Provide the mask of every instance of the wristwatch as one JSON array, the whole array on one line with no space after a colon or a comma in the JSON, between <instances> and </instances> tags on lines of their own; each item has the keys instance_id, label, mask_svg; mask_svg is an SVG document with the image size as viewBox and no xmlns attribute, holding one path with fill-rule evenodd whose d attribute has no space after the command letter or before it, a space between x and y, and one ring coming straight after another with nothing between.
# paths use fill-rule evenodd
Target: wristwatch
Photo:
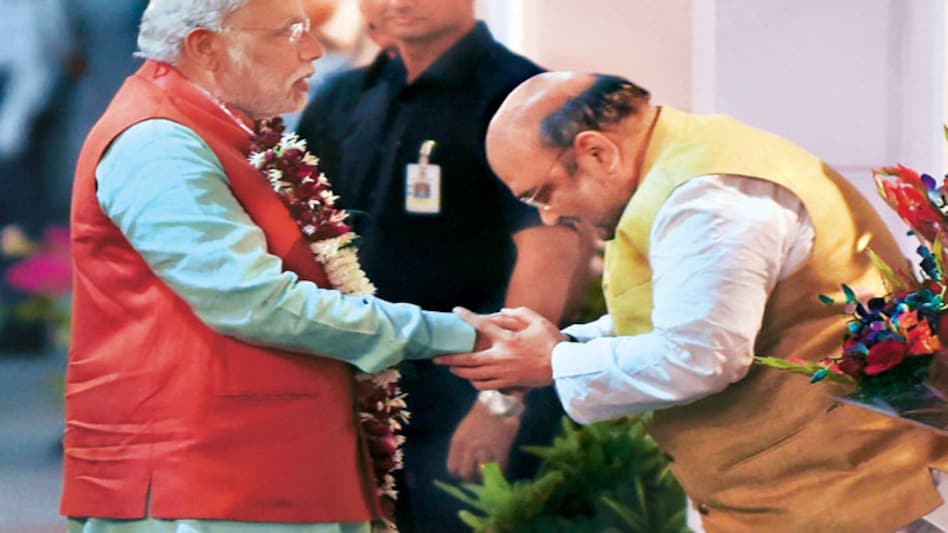
<instances>
[{"instance_id":1,"label":"wristwatch","mask_svg":"<svg viewBox=\"0 0 948 533\"><path fill-rule=\"evenodd\" d=\"M489 413L494 416L503 417L519 416L525 411L525 405L519 396L504 394L496 390L488 390L479 392L477 400L486 407Z\"/></svg>"}]
</instances>

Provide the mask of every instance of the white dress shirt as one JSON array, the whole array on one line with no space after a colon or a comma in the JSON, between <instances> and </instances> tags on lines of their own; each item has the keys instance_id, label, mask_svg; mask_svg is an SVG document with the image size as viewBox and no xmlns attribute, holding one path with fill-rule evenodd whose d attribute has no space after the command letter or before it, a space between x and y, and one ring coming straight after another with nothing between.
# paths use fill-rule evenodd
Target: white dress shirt
<instances>
[{"instance_id":1,"label":"white dress shirt","mask_svg":"<svg viewBox=\"0 0 948 533\"><path fill-rule=\"evenodd\" d=\"M761 325L766 302L776 283L799 268L812 250L815 231L800 200L788 190L771 182L744 177L714 175L694 179L676 189L658 212L651 232L649 258L652 271L653 305L653 331L640 335L616 337L609 314L591 323L568 326L564 331L583 343L559 342L552 353L553 377L561 402L572 419L584 423L686 404L718 392L744 377L753 361L755 340ZM944 504L897 533L948 531L948 503ZM948 501L948 483L943 482L944 473L932 471L935 484L944 500ZM689 504L688 525L695 532L703 531L699 515Z\"/></svg>"},{"instance_id":2,"label":"white dress shirt","mask_svg":"<svg viewBox=\"0 0 948 533\"><path fill-rule=\"evenodd\" d=\"M652 332L631 336L615 336L610 315L590 323L571 326L564 330L582 343L560 342L552 352L553 379L562 404L572 419L584 423L689 403L715 393L744 377L753 361L755 339L759 331L767 300L776 283L798 269L812 249L814 229L801 202L792 192L772 182L747 177L714 175L696 178L676 189L658 211L650 236L650 259L653 293Z\"/></svg>"}]
</instances>

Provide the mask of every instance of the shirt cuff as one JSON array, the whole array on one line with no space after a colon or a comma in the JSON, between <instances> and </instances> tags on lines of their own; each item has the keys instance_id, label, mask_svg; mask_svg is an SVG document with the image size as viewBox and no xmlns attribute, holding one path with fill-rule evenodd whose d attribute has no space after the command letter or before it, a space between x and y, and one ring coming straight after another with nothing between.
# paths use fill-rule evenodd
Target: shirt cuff
<instances>
[{"instance_id":1,"label":"shirt cuff","mask_svg":"<svg viewBox=\"0 0 948 533\"><path fill-rule=\"evenodd\" d=\"M552 373L554 379L597 373L609 369L611 356L610 351L599 349L584 343L568 342L560 342L553 347L551 358Z\"/></svg>"},{"instance_id":2,"label":"shirt cuff","mask_svg":"<svg viewBox=\"0 0 948 533\"><path fill-rule=\"evenodd\" d=\"M606 315L594 321L586 323L573 324L563 329L562 333L570 335L580 342L587 342L591 340L607 336L613 336L611 325L611 319Z\"/></svg>"},{"instance_id":3,"label":"shirt cuff","mask_svg":"<svg viewBox=\"0 0 948 533\"><path fill-rule=\"evenodd\" d=\"M423 349L416 353L408 354L407 359L428 359L440 355L471 352L475 346L476 334L474 328L453 313L443 312L425 311L424 315L429 327L430 339L425 345Z\"/></svg>"},{"instance_id":4,"label":"shirt cuff","mask_svg":"<svg viewBox=\"0 0 948 533\"><path fill-rule=\"evenodd\" d=\"M587 409L591 392L587 382L580 376L598 373L604 368L601 355L597 355L597 350L591 350L589 345L572 342L559 342L553 349L551 356L551 364L555 390L562 406L567 415L576 422L583 424L595 421L595 417Z\"/></svg>"}]
</instances>

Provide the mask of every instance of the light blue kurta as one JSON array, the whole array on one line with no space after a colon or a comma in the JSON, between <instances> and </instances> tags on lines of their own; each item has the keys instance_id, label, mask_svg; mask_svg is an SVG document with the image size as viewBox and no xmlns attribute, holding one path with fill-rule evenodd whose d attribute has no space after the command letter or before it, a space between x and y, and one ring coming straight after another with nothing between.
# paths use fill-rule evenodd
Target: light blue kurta
<instances>
[{"instance_id":1,"label":"light blue kurta","mask_svg":"<svg viewBox=\"0 0 948 533\"><path fill-rule=\"evenodd\" d=\"M427 312L411 304L393 304L373 297L347 296L300 279L295 273L283 271L281 259L268 253L263 231L255 225L231 193L223 167L205 142L189 129L166 120L154 119L133 126L116 139L96 169L97 195L101 207L158 276L192 307L197 316L215 330L254 344L319 355L346 361L366 372L378 371L406 359L425 359L441 354L471 351L476 335L471 327L450 313ZM350 533L369 530L366 524L291 524L245 523L199 520L119 520L70 520L69 532L162 533Z\"/></svg>"}]
</instances>

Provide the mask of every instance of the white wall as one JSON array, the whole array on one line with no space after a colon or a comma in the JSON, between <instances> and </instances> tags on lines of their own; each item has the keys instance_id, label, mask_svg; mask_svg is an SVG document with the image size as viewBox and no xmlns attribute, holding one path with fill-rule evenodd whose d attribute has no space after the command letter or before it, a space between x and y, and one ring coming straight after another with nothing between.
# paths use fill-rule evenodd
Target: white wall
<instances>
[{"instance_id":1,"label":"white wall","mask_svg":"<svg viewBox=\"0 0 948 533\"><path fill-rule=\"evenodd\" d=\"M923 172L939 173L942 166L940 123L943 115L944 5L941 0L796 0L791 3L778 0L695 0L714 13L712 28L701 35L713 52L702 59L713 65L695 78L694 93L706 95L697 110L727 113L793 140L819 155L846 175L878 209L901 242L906 254L914 257L915 239L904 236L905 226L877 196L871 177L872 168L901 163Z\"/></svg>"}]
</instances>

